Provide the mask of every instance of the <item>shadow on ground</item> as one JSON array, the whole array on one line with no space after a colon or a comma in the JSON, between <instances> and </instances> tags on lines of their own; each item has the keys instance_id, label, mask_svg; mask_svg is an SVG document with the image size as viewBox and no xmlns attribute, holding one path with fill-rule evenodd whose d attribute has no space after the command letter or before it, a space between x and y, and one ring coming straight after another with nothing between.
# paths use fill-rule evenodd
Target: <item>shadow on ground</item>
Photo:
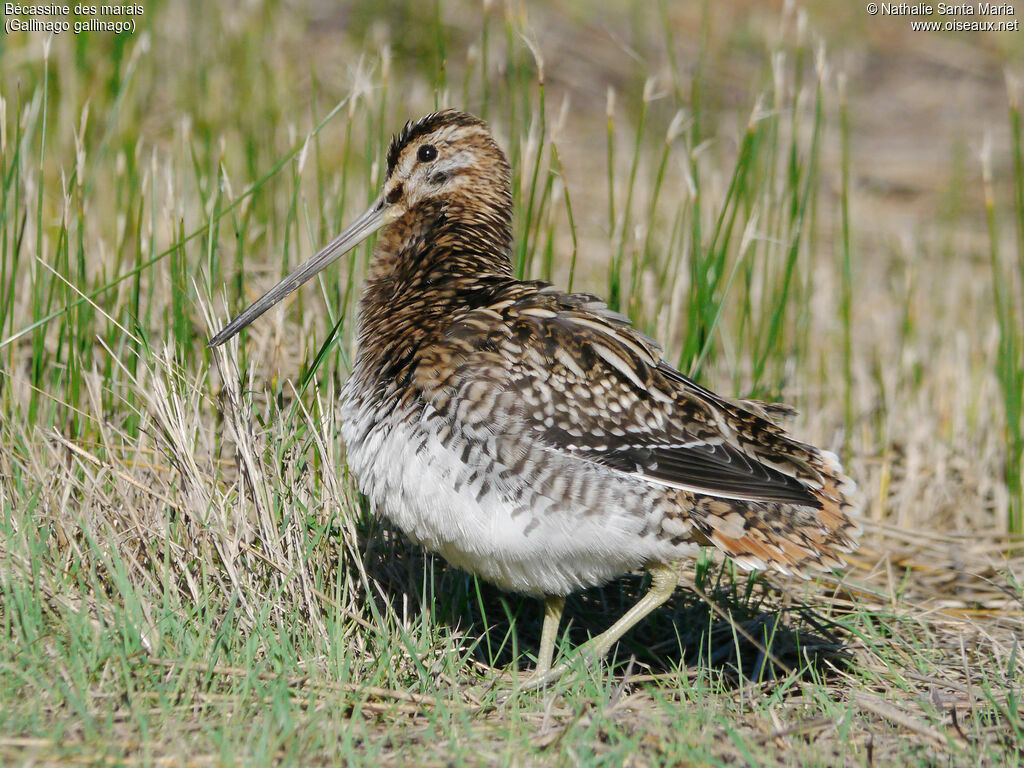
<instances>
[{"instance_id":1,"label":"shadow on ground","mask_svg":"<svg viewBox=\"0 0 1024 768\"><path fill-rule=\"evenodd\" d=\"M799 670L801 677L827 681L849 666L852 658L834 621L761 578L738 572L734 581L727 566L713 562L708 568L685 566L679 588L668 602L631 630L611 651L620 674L631 661L633 674L660 674L701 667L718 671L726 682L765 681ZM425 605L452 632L463 636L474 660L498 670L529 671L534 664L541 636L542 604L538 599L505 592L447 564L442 558L428 555L384 523L364 539L367 571L407 620L421 615ZM632 573L599 588L579 592L568 597L558 645L563 654L606 629L635 603L650 585L649 577Z\"/></svg>"}]
</instances>

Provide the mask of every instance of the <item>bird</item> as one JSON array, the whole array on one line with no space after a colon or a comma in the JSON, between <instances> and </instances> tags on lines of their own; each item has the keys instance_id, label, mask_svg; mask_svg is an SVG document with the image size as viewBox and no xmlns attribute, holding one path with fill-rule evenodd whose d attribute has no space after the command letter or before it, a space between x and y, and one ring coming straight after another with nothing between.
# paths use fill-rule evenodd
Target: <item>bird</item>
<instances>
[{"instance_id":1,"label":"bird","mask_svg":"<svg viewBox=\"0 0 1024 768\"><path fill-rule=\"evenodd\" d=\"M835 454L794 438L786 427L787 406L720 396L688 377L664 358L662 347L593 294L564 291L544 281L516 279L513 270L511 165L483 119L449 108L407 123L389 144L381 193L345 230L217 333L208 345L222 344L350 249L379 232L358 308L357 354L341 395L341 420L348 467L375 514L383 515L417 544L504 590L544 600L541 639L529 687L547 685L565 674L581 655L589 665L602 660L623 635L667 600L678 586L680 564L710 545L745 569L769 569L808 578L813 571L842 567L859 534L856 488ZM567 595L643 569L651 575L650 588L625 614L556 667L554 649Z\"/></svg>"}]
</instances>

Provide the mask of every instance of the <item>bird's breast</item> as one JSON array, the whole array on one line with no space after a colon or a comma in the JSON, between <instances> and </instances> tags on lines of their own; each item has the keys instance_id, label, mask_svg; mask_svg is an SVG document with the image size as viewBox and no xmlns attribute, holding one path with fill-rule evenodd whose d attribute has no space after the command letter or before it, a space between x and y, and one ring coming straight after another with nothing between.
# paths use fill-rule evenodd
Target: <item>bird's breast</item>
<instances>
[{"instance_id":1,"label":"bird's breast","mask_svg":"<svg viewBox=\"0 0 1024 768\"><path fill-rule=\"evenodd\" d=\"M562 594L604 583L654 557L664 557L666 544L656 536L645 511L646 501L629 483L608 483L592 476L593 468L562 465L538 447L520 446L514 452L527 455L515 472L501 459L510 449L499 436L481 440L462 436L428 404L412 400L381 402L382 389L357 391L347 384L342 415L349 467L375 513L386 516L413 541L444 557L448 562L511 591L537 595Z\"/></svg>"}]
</instances>

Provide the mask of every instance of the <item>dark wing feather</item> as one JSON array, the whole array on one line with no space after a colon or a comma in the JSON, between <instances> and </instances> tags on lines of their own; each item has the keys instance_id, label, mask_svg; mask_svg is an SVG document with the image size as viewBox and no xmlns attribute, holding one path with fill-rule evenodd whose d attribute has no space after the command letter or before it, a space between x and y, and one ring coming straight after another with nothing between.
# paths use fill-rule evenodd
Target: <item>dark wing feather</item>
<instances>
[{"instance_id":1,"label":"dark wing feather","mask_svg":"<svg viewBox=\"0 0 1024 768\"><path fill-rule=\"evenodd\" d=\"M459 416L467 429L504 429L506 434L521 433L555 450L639 476L656 483L718 497L791 503L819 508L822 504L812 490L822 484L807 461L813 449L788 437L783 430L737 401L725 400L696 384L662 361L660 346L635 330L623 316L608 310L593 295L561 293L543 283L504 282L486 284L487 302L477 295L476 308L461 315L450 327L443 341L424 356L417 381L430 397L461 403Z\"/></svg>"}]
</instances>

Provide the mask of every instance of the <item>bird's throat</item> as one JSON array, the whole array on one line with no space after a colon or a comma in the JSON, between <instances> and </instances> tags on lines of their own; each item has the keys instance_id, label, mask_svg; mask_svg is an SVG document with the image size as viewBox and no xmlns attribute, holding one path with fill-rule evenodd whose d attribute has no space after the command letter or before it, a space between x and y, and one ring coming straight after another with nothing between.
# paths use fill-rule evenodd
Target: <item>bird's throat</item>
<instances>
[{"instance_id":1,"label":"bird's throat","mask_svg":"<svg viewBox=\"0 0 1024 768\"><path fill-rule=\"evenodd\" d=\"M411 363L418 349L443 334L455 314L467 306L467 296L494 282L512 279L511 251L512 243L511 219L506 211L493 212L479 207L473 210L449 206L444 209L412 211L388 226L380 235L360 305L359 338L359 361L378 373Z\"/></svg>"}]
</instances>

